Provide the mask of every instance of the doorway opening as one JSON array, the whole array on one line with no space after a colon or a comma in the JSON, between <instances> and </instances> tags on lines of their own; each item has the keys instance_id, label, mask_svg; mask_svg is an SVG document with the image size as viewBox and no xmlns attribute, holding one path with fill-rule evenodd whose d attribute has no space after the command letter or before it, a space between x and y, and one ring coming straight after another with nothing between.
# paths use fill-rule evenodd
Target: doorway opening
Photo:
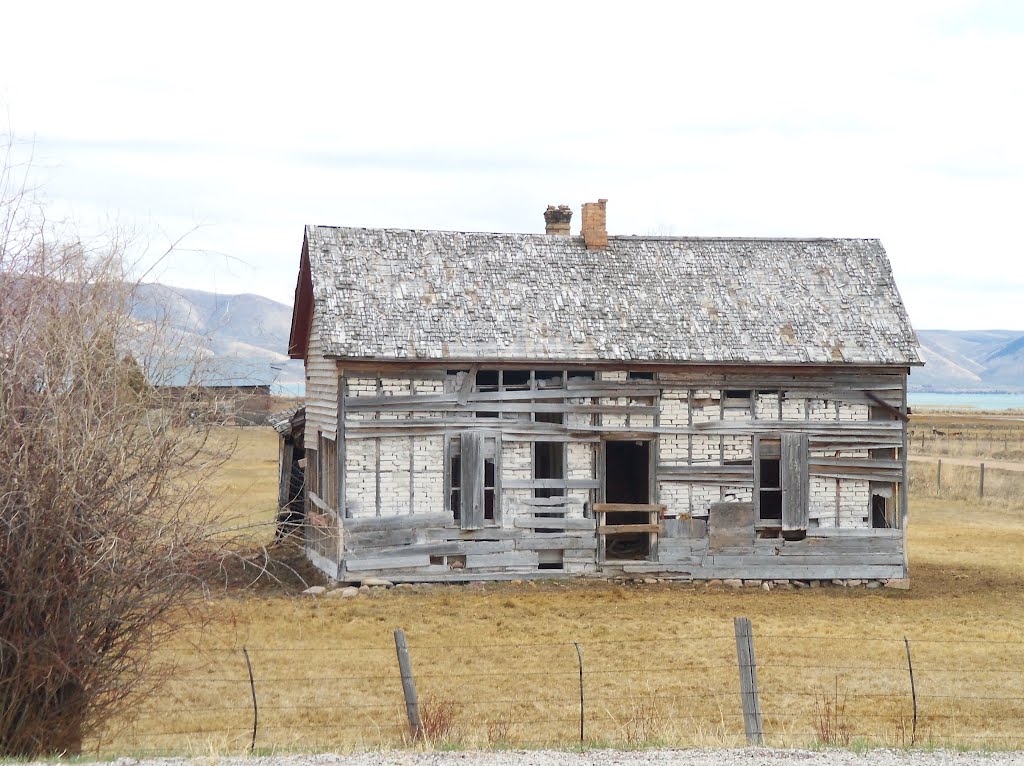
<instances>
[{"instance_id":1,"label":"doorway opening","mask_svg":"<svg viewBox=\"0 0 1024 766\"><path fill-rule=\"evenodd\" d=\"M605 503L646 504L650 502L650 441L607 441L605 447Z\"/></svg>"},{"instance_id":2,"label":"doorway opening","mask_svg":"<svg viewBox=\"0 0 1024 766\"><path fill-rule=\"evenodd\" d=\"M650 501L650 475L651 441L608 441L605 445L605 503L621 505L648 505ZM605 535L604 550L606 558L610 560L648 560L652 552L652 535L648 532L616 532ZM641 525L649 524L651 514L648 509L629 510L628 507L604 512L603 524L609 527Z\"/></svg>"}]
</instances>

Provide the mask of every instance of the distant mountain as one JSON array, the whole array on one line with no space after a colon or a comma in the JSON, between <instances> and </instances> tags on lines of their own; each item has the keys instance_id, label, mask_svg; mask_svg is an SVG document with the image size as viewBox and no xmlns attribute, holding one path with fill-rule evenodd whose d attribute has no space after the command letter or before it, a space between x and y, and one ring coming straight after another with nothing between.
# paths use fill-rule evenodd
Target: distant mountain
<instances>
[{"instance_id":1,"label":"distant mountain","mask_svg":"<svg viewBox=\"0 0 1024 766\"><path fill-rule=\"evenodd\" d=\"M994 330L977 331L917 330L926 366L912 371L909 382L911 391L1024 391L1024 331Z\"/></svg>"},{"instance_id":2,"label":"distant mountain","mask_svg":"<svg viewBox=\"0 0 1024 766\"><path fill-rule=\"evenodd\" d=\"M164 321L198 348L207 352L219 375L244 383L274 383L296 393L304 383L304 373L301 361L287 359L287 346L291 322L291 307L257 295L221 295L199 290L175 288L150 282L141 286L134 314L141 321ZM909 382L911 391L1024 391L1024 331L995 330L973 331L918 330L918 335L926 365L912 370Z\"/></svg>"},{"instance_id":3,"label":"distant mountain","mask_svg":"<svg viewBox=\"0 0 1024 766\"><path fill-rule=\"evenodd\" d=\"M305 381L302 361L288 359L287 348L291 322L291 307L258 295L222 295L199 290L170 287L156 283L146 283L137 288L133 316L141 322L162 324L190 348L200 349L209 362L217 381L242 385L271 383L287 387L292 392Z\"/></svg>"}]
</instances>

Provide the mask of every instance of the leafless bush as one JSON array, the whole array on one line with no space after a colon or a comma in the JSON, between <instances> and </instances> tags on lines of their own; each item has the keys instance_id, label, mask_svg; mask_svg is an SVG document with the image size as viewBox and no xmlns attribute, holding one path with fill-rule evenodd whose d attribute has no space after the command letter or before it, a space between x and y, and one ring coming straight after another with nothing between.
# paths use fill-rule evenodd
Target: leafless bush
<instances>
[{"instance_id":1,"label":"leafless bush","mask_svg":"<svg viewBox=\"0 0 1024 766\"><path fill-rule=\"evenodd\" d=\"M495 718L487 720L487 746L492 748L506 746L511 742L511 732L513 721L513 716L509 713L500 713Z\"/></svg>"},{"instance_id":2,"label":"leafless bush","mask_svg":"<svg viewBox=\"0 0 1024 766\"><path fill-rule=\"evenodd\" d=\"M846 713L846 694L840 694L838 683L838 677L836 677L833 689L823 689L815 694L814 726L817 739L820 744L831 746L849 746L852 736Z\"/></svg>"},{"instance_id":3,"label":"leafless bush","mask_svg":"<svg viewBox=\"0 0 1024 766\"><path fill-rule=\"evenodd\" d=\"M424 698L419 704L420 719L422 727L423 739L429 744L448 743L453 741L455 732L458 707L457 703L451 699L431 695Z\"/></svg>"},{"instance_id":4,"label":"leafless bush","mask_svg":"<svg viewBox=\"0 0 1024 766\"><path fill-rule=\"evenodd\" d=\"M94 245L71 239L56 238L8 163L0 167L0 644L0 756L79 752L83 736L160 678L150 651L157 641L180 628L189 604L202 593L202 574L209 570L228 541L213 533L202 495L203 483L223 458L206 447L210 424L195 401L167 396L153 384L167 368L188 368L194 354L163 334L158 322L138 323L131 314L135 288L123 240L116 236Z\"/></svg>"}]
</instances>

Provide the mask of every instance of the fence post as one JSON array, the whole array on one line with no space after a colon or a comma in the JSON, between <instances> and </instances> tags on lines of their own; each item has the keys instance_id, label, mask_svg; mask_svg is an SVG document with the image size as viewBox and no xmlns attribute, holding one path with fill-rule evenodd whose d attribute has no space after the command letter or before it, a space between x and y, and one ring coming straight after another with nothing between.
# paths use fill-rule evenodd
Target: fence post
<instances>
[{"instance_id":1,"label":"fence post","mask_svg":"<svg viewBox=\"0 0 1024 766\"><path fill-rule=\"evenodd\" d=\"M258 708L253 669L246 646L242 646L242 650L247 666L253 705L253 725L251 741L249 751L253 754L255 747L257 735L258 719Z\"/></svg>"},{"instance_id":2,"label":"fence post","mask_svg":"<svg viewBox=\"0 0 1024 766\"><path fill-rule=\"evenodd\" d=\"M736 617L734 621L740 682L741 701L747 745L764 745L764 739L758 687L756 662L751 621L745 617Z\"/></svg>"},{"instance_id":3,"label":"fence post","mask_svg":"<svg viewBox=\"0 0 1024 766\"><path fill-rule=\"evenodd\" d=\"M581 648L578 642L573 642L577 653L579 665L579 689L580 711L580 743L583 744L585 740L585 731L584 727L585 717L584 694L583 662Z\"/></svg>"},{"instance_id":4,"label":"fence post","mask_svg":"<svg viewBox=\"0 0 1024 766\"><path fill-rule=\"evenodd\" d=\"M918 709L916 693L916 687L914 679L909 641L905 635L905 643L913 704L913 722L911 746L916 745L916 733L918 717Z\"/></svg>"},{"instance_id":5,"label":"fence post","mask_svg":"<svg viewBox=\"0 0 1024 766\"><path fill-rule=\"evenodd\" d=\"M941 477L942 461L939 457L937 464L936 494L937 496L941 496Z\"/></svg>"},{"instance_id":6,"label":"fence post","mask_svg":"<svg viewBox=\"0 0 1024 766\"><path fill-rule=\"evenodd\" d=\"M984 497L984 490L985 468L985 463L981 461L980 466L979 493L979 497L982 498Z\"/></svg>"},{"instance_id":7,"label":"fence post","mask_svg":"<svg viewBox=\"0 0 1024 766\"><path fill-rule=\"evenodd\" d=\"M394 636L406 707L408 720L414 741L420 741L423 737L423 730L419 712L417 695L410 656L405 635L403 629L394 629Z\"/></svg>"}]
</instances>

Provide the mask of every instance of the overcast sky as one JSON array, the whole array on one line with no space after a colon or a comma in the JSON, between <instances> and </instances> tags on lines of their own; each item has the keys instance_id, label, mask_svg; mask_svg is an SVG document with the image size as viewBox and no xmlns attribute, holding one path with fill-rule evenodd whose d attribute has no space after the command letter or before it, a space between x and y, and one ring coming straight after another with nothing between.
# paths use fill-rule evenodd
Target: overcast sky
<instances>
[{"instance_id":1,"label":"overcast sky","mask_svg":"<svg viewBox=\"0 0 1024 766\"><path fill-rule=\"evenodd\" d=\"M0 35L0 128L33 145L35 176L56 215L72 216L87 233L117 222L135 228L154 253L185 234L183 249L159 268L166 283L227 293L252 292L291 304L304 224L540 232L546 204L570 203L578 231L580 202L608 198L608 231L623 234L880 237L916 328L1024 329L1024 249L1017 235L1024 207L1024 2L711 2L325 3L63 3L6 1Z\"/></svg>"}]
</instances>

